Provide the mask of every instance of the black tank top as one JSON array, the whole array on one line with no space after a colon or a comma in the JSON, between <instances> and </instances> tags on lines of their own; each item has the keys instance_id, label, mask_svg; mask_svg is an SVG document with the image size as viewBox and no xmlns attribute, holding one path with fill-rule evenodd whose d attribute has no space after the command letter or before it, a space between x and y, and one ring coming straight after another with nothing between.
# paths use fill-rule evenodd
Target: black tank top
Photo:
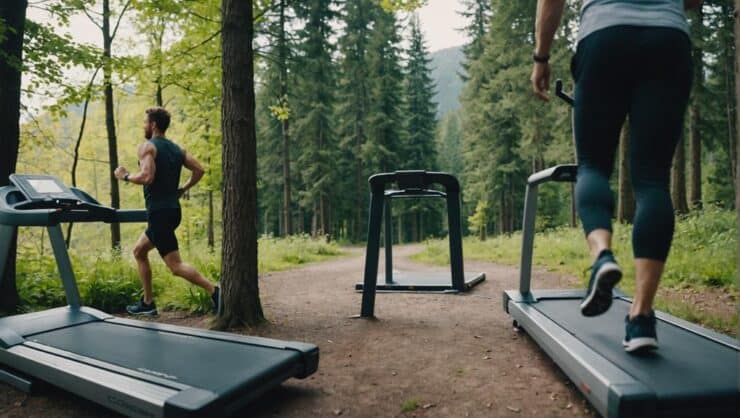
<instances>
[{"instance_id":1,"label":"black tank top","mask_svg":"<svg viewBox=\"0 0 740 418\"><path fill-rule=\"evenodd\" d=\"M177 190L179 185L181 171L184 161L184 155L181 149L175 144L166 138L158 137L154 137L149 140L156 148L155 166L156 166L154 181L148 185L144 185L144 194L147 210L167 209L180 208L178 194Z\"/></svg>"}]
</instances>

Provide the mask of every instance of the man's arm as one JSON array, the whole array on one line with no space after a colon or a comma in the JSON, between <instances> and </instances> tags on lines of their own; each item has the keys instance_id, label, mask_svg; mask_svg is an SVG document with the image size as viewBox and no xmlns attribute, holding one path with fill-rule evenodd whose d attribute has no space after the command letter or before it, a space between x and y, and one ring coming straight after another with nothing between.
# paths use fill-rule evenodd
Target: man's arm
<instances>
[{"instance_id":1,"label":"man's arm","mask_svg":"<svg viewBox=\"0 0 740 418\"><path fill-rule=\"evenodd\" d=\"M549 57L553 40L562 16L566 0L538 0L535 30L536 43L535 50L535 56L542 58ZM536 95L541 99L545 101L549 100L546 93L549 88L550 78L550 66L548 62L535 62L531 78L533 89Z\"/></svg>"},{"instance_id":2,"label":"man's arm","mask_svg":"<svg viewBox=\"0 0 740 418\"><path fill-rule=\"evenodd\" d=\"M114 173L116 178L120 180L125 180L132 183L142 185L146 185L150 184L154 181L156 169L155 159L156 157L156 147L147 141L139 146L137 153L140 164L140 171L134 174L130 174L123 166L117 168Z\"/></svg>"},{"instance_id":3,"label":"man's arm","mask_svg":"<svg viewBox=\"0 0 740 418\"><path fill-rule=\"evenodd\" d=\"M182 151L185 157L183 165L189 170L191 171L191 176L184 186L178 189L180 195L187 191L200 181L204 174L204 170L196 158L191 154L186 152L186 150L181 148Z\"/></svg>"}]
</instances>

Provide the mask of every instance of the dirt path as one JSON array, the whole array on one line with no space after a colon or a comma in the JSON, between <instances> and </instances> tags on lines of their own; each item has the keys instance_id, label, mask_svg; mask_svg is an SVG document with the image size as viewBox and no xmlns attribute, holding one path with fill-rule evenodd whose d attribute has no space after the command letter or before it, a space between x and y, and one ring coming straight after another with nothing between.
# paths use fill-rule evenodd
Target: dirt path
<instances>
[{"instance_id":1,"label":"dirt path","mask_svg":"<svg viewBox=\"0 0 740 418\"><path fill-rule=\"evenodd\" d=\"M564 375L528 337L513 331L509 317L503 312L501 296L503 289L516 288L518 269L482 262L466 261L466 271L484 271L487 280L467 295L401 294L378 294L376 302L377 321L350 319L360 308L360 294L353 292L353 284L362 279L363 257L361 250L353 249L348 257L263 276L260 284L263 304L271 323L249 333L270 337L311 342L320 346L321 358L318 372L304 381L290 380L245 410L240 416L261 417L550 417L593 416L591 408ZM114 415L92 403L56 389L28 398L21 393L0 384L0 417L108 417ZM413 264L407 257L420 249L419 245L395 247L394 268L404 270L431 271L447 269ZM536 271L533 279L538 287L570 286L572 278ZM207 327L207 318L183 317L180 313L166 313L158 319L167 323ZM402 404L419 404L417 409L403 412Z\"/></svg>"}]
</instances>

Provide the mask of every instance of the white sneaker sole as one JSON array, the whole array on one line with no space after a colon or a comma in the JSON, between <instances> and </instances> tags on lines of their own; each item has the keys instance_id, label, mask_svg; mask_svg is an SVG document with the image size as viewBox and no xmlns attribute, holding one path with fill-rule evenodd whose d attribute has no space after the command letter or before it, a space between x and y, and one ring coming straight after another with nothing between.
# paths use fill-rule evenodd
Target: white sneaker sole
<instances>
[{"instance_id":1,"label":"white sneaker sole","mask_svg":"<svg viewBox=\"0 0 740 418\"><path fill-rule=\"evenodd\" d=\"M605 313L611 305L613 296L612 291L616 284L621 280L622 272L618 264L611 262L606 262L600 268L596 275L591 291L580 305L581 311L584 316L596 316ZM598 306L592 306L596 297L604 298Z\"/></svg>"},{"instance_id":2,"label":"white sneaker sole","mask_svg":"<svg viewBox=\"0 0 740 418\"><path fill-rule=\"evenodd\" d=\"M638 338L633 338L628 342L623 340L623 345L626 352L644 351L653 350L658 348L658 343L656 338L646 337L642 337Z\"/></svg>"}]
</instances>

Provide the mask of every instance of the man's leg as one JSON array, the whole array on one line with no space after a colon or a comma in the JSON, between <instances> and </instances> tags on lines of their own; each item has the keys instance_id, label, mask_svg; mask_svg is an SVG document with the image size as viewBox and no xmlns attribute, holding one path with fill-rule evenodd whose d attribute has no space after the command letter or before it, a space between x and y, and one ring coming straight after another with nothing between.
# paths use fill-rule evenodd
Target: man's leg
<instances>
[{"instance_id":1,"label":"man's leg","mask_svg":"<svg viewBox=\"0 0 740 418\"><path fill-rule=\"evenodd\" d=\"M645 41L644 79L637 83L632 100L630 114L631 125L630 158L631 172L636 201L636 209L632 239L636 271L636 286L633 304L630 311L630 318L651 314L653 302L670 248L674 229L674 215L669 186L673 154L682 134L684 114L688 101L691 83L691 66L690 45L685 33L668 29L654 29Z\"/></svg>"},{"instance_id":2,"label":"man's leg","mask_svg":"<svg viewBox=\"0 0 740 418\"><path fill-rule=\"evenodd\" d=\"M152 287L152 272L148 257L148 253L154 248L154 246L145 233L142 233L134 248L133 253L137 263L137 267L144 293L143 299L146 304L151 304L153 300Z\"/></svg>"},{"instance_id":3,"label":"man's leg","mask_svg":"<svg viewBox=\"0 0 740 418\"><path fill-rule=\"evenodd\" d=\"M163 256L163 259L170 270L174 275L184 278L190 282L201 287L207 291L209 295L213 295L216 287L192 266L182 261L178 250L174 250Z\"/></svg>"},{"instance_id":4,"label":"man's leg","mask_svg":"<svg viewBox=\"0 0 740 418\"><path fill-rule=\"evenodd\" d=\"M582 222L586 239L594 261L587 291L580 307L584 316L602 315L612 304L612 289L621 277L621 271L611 252L612 227L611 220L615 205L614 195L609 184L620 134L629 106L630 75L622 65L629 49L623 45L625 32L623 28L610 28L594 33L580 42L574 63L573 74L576 81L574 119L574 128L578 159L578 172L575 192L577 211Z\"/></svg>"}]
</instances>

